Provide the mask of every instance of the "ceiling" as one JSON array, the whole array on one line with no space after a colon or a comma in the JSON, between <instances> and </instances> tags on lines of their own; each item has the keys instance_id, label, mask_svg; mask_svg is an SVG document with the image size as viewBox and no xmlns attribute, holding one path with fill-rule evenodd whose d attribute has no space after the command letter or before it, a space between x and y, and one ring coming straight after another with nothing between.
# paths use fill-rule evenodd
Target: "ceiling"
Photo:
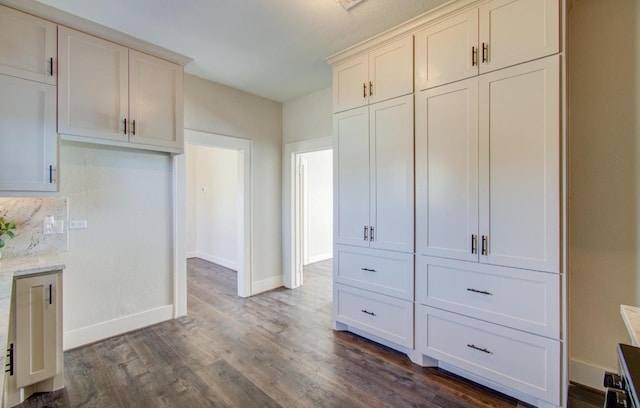
<instances>
[{"instance_id":1,"label":"ceiling","mask_svg":"<svg viewBox=\"0 0 640 408\"><path fill-rule=\"evenodd\" d=\"M47 0L36 1L76 15L192 58L192 62L186 66L186 72L254 94L280 102L288 101L331 85L331 70L323 59L448 1L449 0L365 0L347 11L334 0Z\"/></svg>"}]
</instances>

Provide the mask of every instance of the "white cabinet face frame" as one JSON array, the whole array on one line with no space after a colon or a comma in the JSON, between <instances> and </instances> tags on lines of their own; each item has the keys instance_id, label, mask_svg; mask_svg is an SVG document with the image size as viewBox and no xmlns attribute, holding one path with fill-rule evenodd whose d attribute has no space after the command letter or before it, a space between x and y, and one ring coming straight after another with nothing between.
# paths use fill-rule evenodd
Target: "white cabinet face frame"
<instances>
[{"instance_id":1,"label":"white cabinet face frame","mask_svg":"<svg viewBox=\"0 0 640 408\"><path fill-rule=\"evenodd\" d=\"M59 76L58 99L58 132L64 134L122 141L129 141L124 121L128 116L128 49L117 44L64 27L59 27Z\"/></svg>"},{"instance_id":2,"label":"white cabinet face frame","mask_svg":"<svg viewBox=\"0 0 640 408\"><path fill-rule=\"evenodd\" d=\"M479 248L478 225L478 81L476 77L436 88L416 94L416 252L420 254L471 261L478 261Z\"/></svg>"},{"instance_id":3,"label":"white cabinet face frame","mask_svg":"<svg viewBox=\"0 0 640 408\"><path fill-rule=\"evenodd\" d=\"M56 24L0 5L0 73L52 85L56 85L57 44Z\"/></svg>"},{"instance_id":4,"label":"white cabinet face frame","mask_svg":"<svg viewBox=\"0 0 640 408\"><path fill-rule=\"evenodd\" d=\"M559 13L559 0L494 0L479 6L480 74L559 52L560 48Z\"/></svg>"},{"instance_id":5,"label":"white cabinet face frame","mask_svg":"<svg viewBox=\"0 0 640 408\"><path fill-rule=\"evenodd\" d=\"M341 244L368 247L369 243L370 208L369 175L370 168L369 155L369 114L367 106L333 115L334 133L334 244Z\"/></svg>"},{"instance_id":6,"label":"white cabinet face frame","mask_svg":"<svg viewBox=\"0 0 640 408\"><path fill-rule=\"evenodd\" d=\"M0 111L3 115L0 119L0 151L6 152L0 163L0 190L11 191L57 191L57 160L56 105L56 87L46 84L4 75L0 75Z\"/></svg>"},{"instance_id":7,"label":"white cabinet face frame","mask_svg":"<svg viewBox=\"0 0 640 408\"><path fill-rule=\"evenodd\" d=\"M415 83L416 91L425 89L478 75L479 62L478 43L478 10L475 8L430 26L420 31L415 34Z\"/></svg>"},{"instance_id":8,"label":"white cabinet face frame","mask_svg":"<svg viewBox=\"0 0 640 408\"><path fill-rule=\"evenodd\" d=\"M480 235L486 238L486 254L480 253L481 262L534 270L558 273L560 268L560 63L559 56L552 56L544 59L479 76L480 122L480 187L479 192L480 214Z\"/></svg>"}]
</instances>

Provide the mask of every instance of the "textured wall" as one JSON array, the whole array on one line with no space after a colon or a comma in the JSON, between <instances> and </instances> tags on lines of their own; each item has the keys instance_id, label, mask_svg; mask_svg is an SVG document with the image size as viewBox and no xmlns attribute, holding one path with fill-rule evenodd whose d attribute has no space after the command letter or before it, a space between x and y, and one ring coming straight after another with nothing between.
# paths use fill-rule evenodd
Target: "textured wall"
<instances>
[{"instance_id":1,"label":"textured wall","mask_svg":"<svg viewBox=\"0 0 640 408\"><path fill-rule=\"evenodd\" d=\"M87 219L88 229L69 231L69 251L62 255L67 266L64 276L64 332L86 327L172 304L172 250L172 159L166 154L66 142L62 142L60 150L61 194L69 198L69 215L71 219Z\"/></svg>"},{"instance_id":2,"label":"textured wall","mask_svg":"<svg viewBox=\"0 0 640 408\"><path fill-rule=\"evenodd\" d=\"M16 222L15 238L10 240L8 236L2 236L6 246L0 250L3 258L66 251L68 244L67 224L68 208L66 198L0 198L0 216L4 217L6 221L12 221ZM46 216L54 216L56 220L64 220L64 234L43 235L43 222Z\"/></svg>"}]
</instances>

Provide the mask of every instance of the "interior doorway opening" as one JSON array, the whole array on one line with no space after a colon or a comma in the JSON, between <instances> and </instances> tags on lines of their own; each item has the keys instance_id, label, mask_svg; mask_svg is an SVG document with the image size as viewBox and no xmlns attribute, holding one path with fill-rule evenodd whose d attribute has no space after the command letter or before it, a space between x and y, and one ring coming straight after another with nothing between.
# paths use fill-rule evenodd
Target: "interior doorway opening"
<instances>
[{"instance_id":1,"label":"interior doorway opening","mask_svg":"<svg viewBox=\"0 0 640 408\"><path fill-rule=\"evenodd\" d=\"M331 137L321 139L285 144L283 184L283 239L284 285L289 288L296 288L303 284L304 265L329 259L333 257L333 154Z\"/></svg>"},{"instance_id":2,"label":"interior doorway opening","mask_svg":"<svg viewBox=\"0 0 640 408\"><path fill-rule=\"evenodd\" d=\"M251 199L250 178L251 142L243 139L185 129L185 172L186 176L185 197L186 256L200 258L237 271L237 295L243 297L251 296L251 248L250 217Z\"/></svg>"}]
</instances>

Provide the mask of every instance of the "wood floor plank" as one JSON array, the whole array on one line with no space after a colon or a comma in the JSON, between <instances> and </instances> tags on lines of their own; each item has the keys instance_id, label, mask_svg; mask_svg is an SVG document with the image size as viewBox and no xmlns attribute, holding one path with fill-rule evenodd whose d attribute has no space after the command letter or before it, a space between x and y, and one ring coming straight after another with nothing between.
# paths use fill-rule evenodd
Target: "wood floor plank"
<instances>
[{"instance_id":1,"label":"wood floor plank","mask_svg":"<svg viewBox=\"0 0 640 408\"><path fill-rule=\"evenodd\" d=\"M19 407L151 407L155 408L194 407L376 408L381 407L470 408L525 408L526 404L436 368L424 368L414 364L403 354L350 333L332 331L332 260L305 266L303 286L294 290L278 289L246 299L238 298L235 271L198 259L189 259L188 264L188 305L189 315L64 353L66 389L54 393L34 395ZM602 406L602 394L571 387L569 408L593 408Z\"/></svg>"}]
</instances>

